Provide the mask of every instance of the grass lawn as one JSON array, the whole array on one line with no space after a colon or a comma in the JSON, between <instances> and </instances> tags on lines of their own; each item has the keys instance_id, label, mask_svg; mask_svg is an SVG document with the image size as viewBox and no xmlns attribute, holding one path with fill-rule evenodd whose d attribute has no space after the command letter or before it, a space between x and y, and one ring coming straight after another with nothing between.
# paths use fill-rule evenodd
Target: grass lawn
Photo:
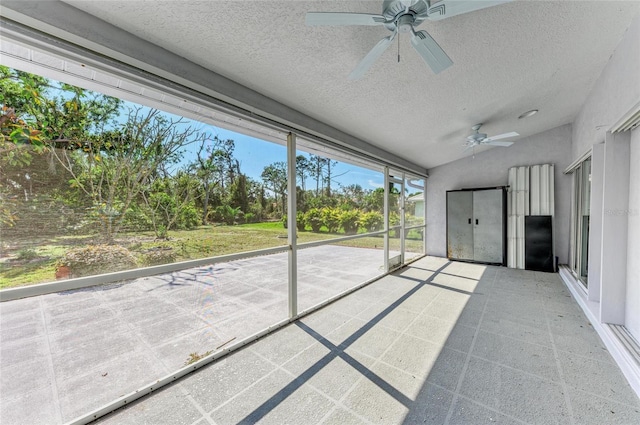
<instances>
[{"instance_id":1,"label":"grass lawn","mask_svg":"<svg viewBox=\"0 0 640 425\"><path fill-rule=\"evenodd\" d=\"M122 233L116 239L116 243L129 249L136 257L140 265L145 265L145 258L151 252L160 250L170 252L174 262L249 251L287 245L287 231L279 221L237 225L233 226L214 225L202 226L193 230L171 231L167 240L157 240L152 232ZM3 255L0 259L0 288L6 288L48 282L54 280L57 262L69 249L94 244L95 237L88 235L82 236L61 236L45 240L33 241L30 247L25 248L25 241L20 241L21 249L8 249L3 246ZM383 249L383 236L375 236L340 242L339 245L365 248ZM345 235L339 234L330 234L322 231L317 233L309 231L298 232L298 243L331 239ZM422 252L422 242L418 233L411 231L406 242L407 252ZM390 249L399 251L399 239L391 238ZM8 240L6 246L12 246Z\"/></svg>"}]
</instances>

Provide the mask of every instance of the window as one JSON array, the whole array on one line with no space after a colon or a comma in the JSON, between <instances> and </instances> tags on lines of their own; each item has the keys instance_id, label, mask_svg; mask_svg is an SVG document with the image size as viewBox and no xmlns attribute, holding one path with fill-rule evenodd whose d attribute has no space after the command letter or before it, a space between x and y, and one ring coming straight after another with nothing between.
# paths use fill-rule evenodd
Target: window
<instances>
[{"instance_id":1,"label":"window","mask_svg":"<svg viewBox=\"0 0 640 425\"><path fill-rule=\"evenodd\" d=\"M134 391L207 356L216 355L287 320L294 296L300 313L386 273L389 251L401 263L424 252L424 201L419 201L424 185L400 171L385 177L385 167L364 157L301 139L295 162L297 239L291 248L298 256L289 258L287 214L291 201L286 133L252 124L252 130L235 132L209 123L206 113L175 115L176 110L141 98L139 104L2 66L3 138L0 147L0 226L3 260L0 264L0 289L38 284L43 296L2 302L3 337L12 340L9 349L33 354L8 356L15 371L43 363L39 351L25 349L45 322L52 349L48 352L59 391L52 396L65 405L61 421L68 422L121 396ZM2 386L16 392L2 395L17 400L32 400L2 377ZM82 397L86 390L98 396L90 398ZM383 217L389 216L389 231ZM297 278L290 277L294 265Z\"/></svg>"},{"instance_id":2,"label":"window","mask_svg":"<svg viewBox=\"0 0 640 425\"><path fill-rule=\"evenodd\" d=\"M588 285L588 260L589 254L588 250L589 236L590 208L591 178L591 158L586 158L573 172L573 191L574 189L573 205L572 228L573 232L572 241L571 264L573 272L586 288Z\"/></svg>"}]
</instances>

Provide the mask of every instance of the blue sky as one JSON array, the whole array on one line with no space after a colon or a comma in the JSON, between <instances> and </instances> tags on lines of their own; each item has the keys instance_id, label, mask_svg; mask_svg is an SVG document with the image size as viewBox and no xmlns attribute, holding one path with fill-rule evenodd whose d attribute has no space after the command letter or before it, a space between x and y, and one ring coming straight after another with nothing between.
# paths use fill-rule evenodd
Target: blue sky
<instances>
[{"instance_id":1,"label":"blue sky","mask_svg":"<svg viewBox=\"0 0 640 425\"><path fill-rule=\"evenodd\" d=\"M262 140L218 127L191 121L196 124L201 131L210 133L223 140L230 139L235 141L234 157L240 161L241 171L252 179L259 180L264 167L275 162L286 162L286 146ZM383 177L382 173L338 161L332 173L335 177L331 186L358 184L364 189L372 190L383 186ZM191 146L185 156L188 161L195 159L196 146ZM307 188L315 187L315 180L310 179ZM298 151L298 154L308 155L304 151Z\"/></svg>"},{"instance_id":2,"label":"blue sky","mask_svg":"<svg viewBox=\"0 0 640 425\"><path fill-rule=\"evenodd\" d=\"M252 179L260 181L261 174L265 166L280 161L286 161L286 146L262 140L249 136L189 119L183 117L184 127L193 126L202 132L206 132L223 140L230 139L235 141L234 157L240 161L240 170ZM382 187L384 179L382 173L338 161L332 172L332 187L337 189L341 186L357 184L367 191ZM198 146L190 145L184 154L182 164L186 164L195 160ZM124 108L121 116L118 121L123 122L126 118L127 108L134 108L142 106L145 110L149 107L124 100ZM315 188L315 180L308 179L307 189ZM406 186L406 194L414 193L418 190ZM177 120L179 116L163 112L170 119ZM59 82L54 82L54 88L58 88ZM298 154L309 155L300 150ZM61 93L64 98L66 93Z\"/></svg>"},{"instance_id":3,"label":"blue sky","mask_svg":"<svg viewBox=\"0 0 640 425\"><path fill-rule=\"evenodd\" d=\"M286 162L286 146L263 140L229 130L195 121L184 119L195 125L203 132L208 132L222 140L230 139L235 141L234 157L240 161L240 167L242 172L251 178L260 181L260 177L264 167L275 162ZM382 172L378 172L339 161L332 171L332 188L337 189L341 186L357 184L366 190L372 190L383 187L384 179ZM197 147L191 146L185 157L188 161L195 159L195 151ZM412 194L422 191L405 185L405 193ZM315 189L315 180L309 179L307 185L307 189ZM305 151L298 151L297 154L309 155ZM174 114L166 114L175 118Z\"/></svg>"}]
</instances>

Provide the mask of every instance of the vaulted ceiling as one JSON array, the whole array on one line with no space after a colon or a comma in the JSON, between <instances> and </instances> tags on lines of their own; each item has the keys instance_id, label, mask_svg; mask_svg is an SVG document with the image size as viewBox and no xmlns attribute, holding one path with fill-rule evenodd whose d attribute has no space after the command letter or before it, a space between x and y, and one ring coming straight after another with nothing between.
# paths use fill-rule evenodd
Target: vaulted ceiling
<instances>
[{"instance_id":1,"label":"vaulted ceiling","mask_svg":"<svg viewBox=\"0 0 640 425\"><path fill-rule=\"evenodd\" d=\"M483 131L491 135L513 131L520 133L522 138L572 121L640 7L638 1L516 1L435 22L426 21L416 29L426 29L454 61L453 66L435 76L412 48L407 35L400 35L398 63L398 44L394 43L359 81L350 81L347 76L377 42L391 33L383 27L351 26L341 27L305 26L305 14L310 11L340 11L378 14L382 12L382 1L138 1L94 1L64 0L69 4L144 39L347 133L397 154L426 168L430 168L472 154L463 150L463 142L474 124L484 122ZM532 109L539 109L539 113L527 119L518 119L519 114Z\"/></svg>"}]
</instances>

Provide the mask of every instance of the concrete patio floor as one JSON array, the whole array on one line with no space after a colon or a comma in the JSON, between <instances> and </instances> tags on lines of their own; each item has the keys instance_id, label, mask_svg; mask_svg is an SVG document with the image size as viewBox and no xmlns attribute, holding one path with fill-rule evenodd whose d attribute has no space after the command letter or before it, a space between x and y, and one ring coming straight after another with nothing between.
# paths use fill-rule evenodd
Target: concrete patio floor
<instances>
[{"instance_id":1,"label":"concrete patio floor","mask_svg":"<svg viewBox=\"0 0 640 425\"><path fill-rule=\"evenodd\" d=\"M287 317L287 254L283 253L186 270L175 273L0 303L0 425L60 424L74 419L183 367L192 353L201 355L231 341L239 341ZM339 246L323 246L299 251L299 304L301 309L308 308L360 283L382 274L383 251Z\"/></svg>"},{"instance_id":2,"label":"concrete patio floor","mask_svg":"<svg viewBox=\"0 0 640 425\"><path fill-rule=\"evenodd\" d=\"M398 272L384 278L144 398L97 421L101 424L223 424L246 423L285 424L485 424L640 424L640 403L593 329L557 275L453 262L429 256Z\"/></svg>"}]
</instances>

